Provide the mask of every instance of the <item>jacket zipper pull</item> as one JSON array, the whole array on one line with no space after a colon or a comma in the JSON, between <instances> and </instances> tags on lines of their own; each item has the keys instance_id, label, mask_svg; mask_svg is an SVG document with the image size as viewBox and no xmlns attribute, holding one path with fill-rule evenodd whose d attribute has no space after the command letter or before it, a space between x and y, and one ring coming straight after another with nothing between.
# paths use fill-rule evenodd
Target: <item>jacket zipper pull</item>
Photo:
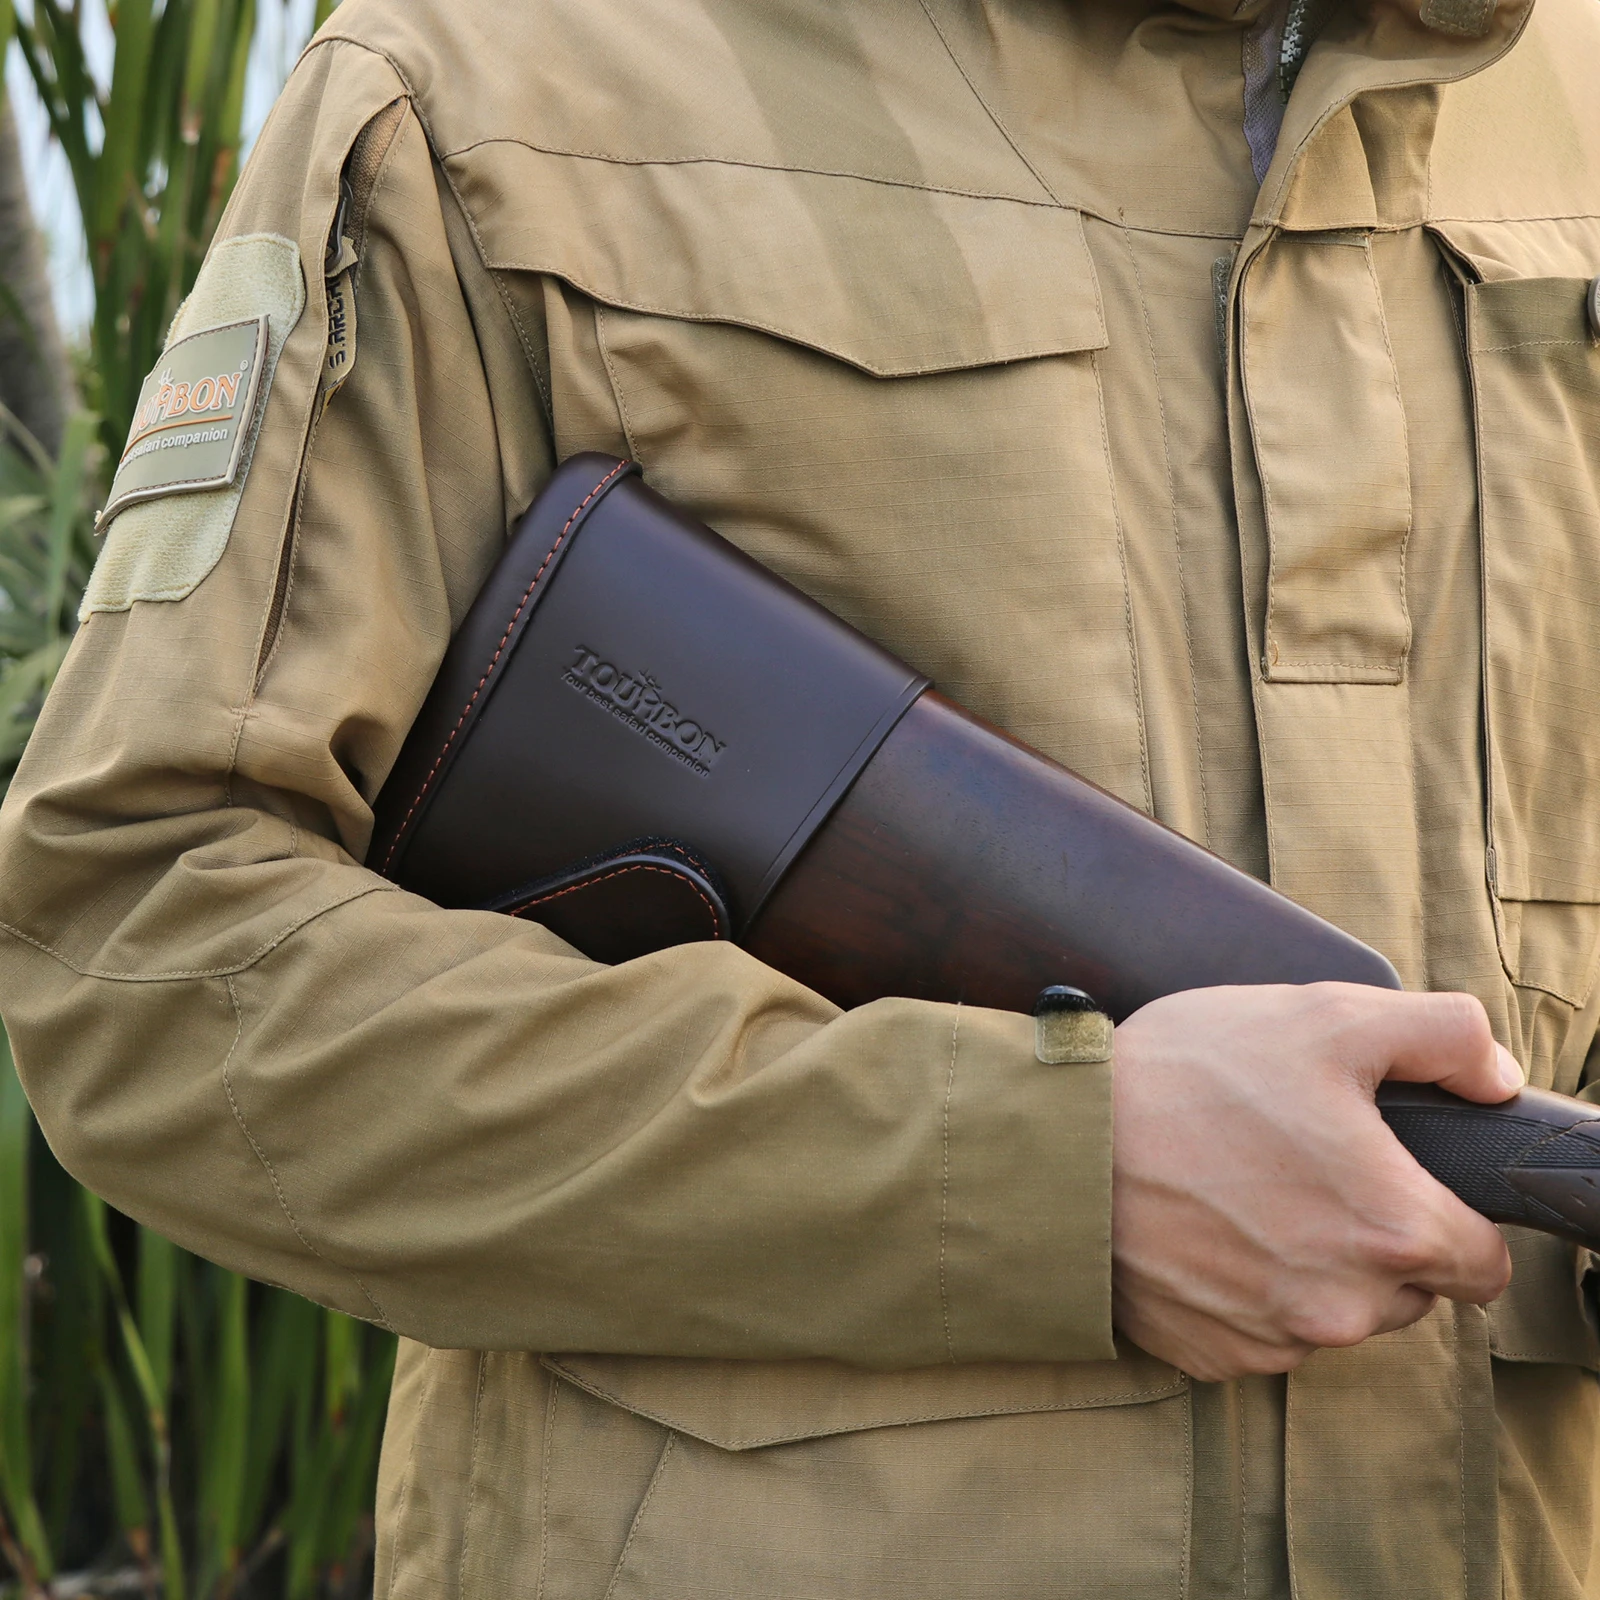
<instances>
[{"instance_id":1,"label":"jacket zipper pull","mask_svg":"<svg viewBox=\"0 0 1600 1600\"><path fill-rule=\"evenodd\" d=\"M355 362L357 329L355 287L355 270L358 264L358 255L349 235L352 195L349 179L341 178L339 201L325 256L325 275L327 294L328 331L322 382L322 404L324 408L347 379Z\"/></svg>"}]
</instances>

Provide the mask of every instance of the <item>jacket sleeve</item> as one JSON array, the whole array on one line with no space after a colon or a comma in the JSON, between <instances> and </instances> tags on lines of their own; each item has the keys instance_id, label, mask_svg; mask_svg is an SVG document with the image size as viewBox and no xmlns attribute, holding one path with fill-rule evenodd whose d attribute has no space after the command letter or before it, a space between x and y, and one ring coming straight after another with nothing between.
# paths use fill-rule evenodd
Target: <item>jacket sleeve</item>
<instances>
[{"instance_id":1,"label":"jacket sleeve","mask_svg":"<svg viewBox=\"0 0 1600 1600\"><path fill-rule=\"evenodd\" d=\"M458 620L552 458L533 349L472 247L470 228L392 67L361 47L335 42L312 49L273 113L185 316L269 305L279 350L241 497L215 490L152 500L115 518L80 631L0 816L0 1001L26 1087L53 1147L71 1172L130 1214L210 1258L438 1346L748 1357L827 1356L883 1368L957 1360L1109 1357L1109 1067L1042 1067L1022 1016L895 999L844 1013L731 946L688 945L610 969L586 960L540 927L486 913L440 910L363 867L375 796ZM354 367L323 406L329 318L323 259L351 146L381 118L387 133L359 248ZM240 269L261 241L301 265L302 309Z\"/></svg>"}]
</instances>

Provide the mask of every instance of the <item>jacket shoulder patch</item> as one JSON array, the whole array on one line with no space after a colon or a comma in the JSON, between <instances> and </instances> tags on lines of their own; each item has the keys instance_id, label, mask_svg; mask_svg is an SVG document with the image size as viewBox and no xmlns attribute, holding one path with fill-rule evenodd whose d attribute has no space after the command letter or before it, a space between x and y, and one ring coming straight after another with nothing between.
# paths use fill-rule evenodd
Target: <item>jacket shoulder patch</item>
<instances>
[{"instance_id":1,"label":"jacket shoulder patch","mask_svg":"<svg viewBox=\"0 0 1600 1600\"><path fill-rule=\"evenodd\" d=\"M130 436L99 525L109 531L80 608L80 619L96 611L126 610L136 601L176 601L190 594L217 564L231 535L279 354L305 307L305 288L298 247L288 238L263 233L227 240L214 247L174 321L163 356L144 386Z\"/></svg>"}]
</instances>

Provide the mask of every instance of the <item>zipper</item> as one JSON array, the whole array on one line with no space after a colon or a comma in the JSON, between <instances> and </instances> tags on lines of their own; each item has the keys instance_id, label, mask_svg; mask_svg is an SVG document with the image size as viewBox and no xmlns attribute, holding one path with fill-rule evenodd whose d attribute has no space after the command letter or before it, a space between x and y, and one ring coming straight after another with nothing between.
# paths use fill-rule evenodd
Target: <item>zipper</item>
<instances>
[{"instance_id":1,"label":"zipper","mask_svg":"<svg viewBox=\"0 0 1600 1600\"><path fill-rule=\"evenodd\" d=\"M341 172L337 204L324 253L324 275L329 324L322 376L299 466L288 532L281 548L272 597L258 652L254 681L258 690L282 628L303 508L304 481L322 414L352 370L356 354L355 286L368 209L382 167L403 122L409 102L401 97L382 109L359 133Z\"/></svg>"}]
</instances>

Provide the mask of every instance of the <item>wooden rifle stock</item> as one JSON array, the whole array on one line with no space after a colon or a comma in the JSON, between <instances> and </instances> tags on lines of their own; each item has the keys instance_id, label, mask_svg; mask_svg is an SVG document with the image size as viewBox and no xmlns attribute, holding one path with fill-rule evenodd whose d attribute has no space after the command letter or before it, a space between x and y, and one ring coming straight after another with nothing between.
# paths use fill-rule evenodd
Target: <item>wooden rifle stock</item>
<instances>
[{"instance_id":1,"label":"wooden rifle stock","mask_svg":"<svg viewBox=\"0 0 1600 1600\"><path fill-rule=\"evenodd\" d=\"M1085 990L1117 1021L1159 995L1210 985L1339 980L1399 988L1394 968L1377 952L930 690L924 679L647 488L632 464L589 454L565 462L526 516L451 644L434 686L377 804L372 863L389 877L444 904L480 906L537 919L596 959L619 961L686 940L735 937L755 955L847 1008L892 994L1028 1012L1042 988L1065 983ZM1482 1213L1600 1248L1600 1108L1530 1088L1501 1106L1481 1107L1429 1087L1384 1084L1377 1099L1388 1125L1427 1170Z\"/></svg>"},{"instance_id":2,"label":"wooden rifle stock","mask_svg":"<svg viewBox=\"0 0 1600 1600\"><path fill-rule=\"evenodd\" d=\"M744 941L752 953L848 1007L891 993L1025 1011L1066 970L1118 1020L1170 988L1163 929L1199 922L1211 929L1214 970L1188 969L1174 988L1251 981L1285 952L1263 950L1260 942L1298 931L1234 897L1205 901L1209 883L1183 873L1118 875L1100 839L1080 837L1078 859L1059 849L1059 801L1035 756L930 691L918 700L779 885ZM1386 1123L1421 1165L1470 1205L1497 1222L1528 1226L1600 1249L1600 1107L1530 1087L1503 1104L1484 1107L1428 1085L1384 1083L1376 1096ZM1070 905L1085 893L1106 896L1125 923L1130 945L1118 961L1062 960L1072 941ZM1303 973L1280 972L1274 982L1338 978L1384 985L1385 968L1332 941L1311 940L1291 946L1306 960ZM999 832L988 849L973 850L971 837L989 828ZM1192 907L1174 903L1187 892L1203 897Z\"/></svg>"}]
</instances>

